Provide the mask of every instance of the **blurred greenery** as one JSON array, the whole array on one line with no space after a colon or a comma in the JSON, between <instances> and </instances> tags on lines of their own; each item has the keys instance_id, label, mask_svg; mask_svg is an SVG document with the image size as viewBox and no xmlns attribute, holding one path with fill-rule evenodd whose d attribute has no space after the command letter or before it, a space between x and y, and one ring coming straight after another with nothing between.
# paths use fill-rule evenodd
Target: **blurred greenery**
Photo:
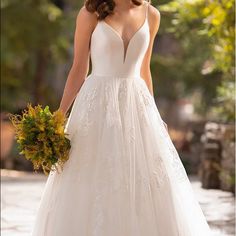
<instances>
[{"instance_id":1,"label":"blurred greenery","mask_svg":"<svg viewBox=\"0 0 236 236\"><path fill-rule=\"evenodd\" d=\"M61 1L56 1L52 2L47 0L26 0L22 1L14 0L1 0L1 65L2 69L1 74L2 78L1 82L2 92L1 106L2 110L13 111L19 108L25 107L26 103L30 101L34 103L48 103L51 101L52 104L56 102L53 98L55 93L53 86L46 82L46 77L50 77L51 81L53 74L51 68L55 68L58 63L69 58L69 49L72 43L74 19L74 15L61 9L63 5Z\"/></svg>"},{"instance_id":2,"label":"blurred greenery","mask_svg":"<svg viewBox=\"0 0 236 236\"><path fill-rule=\"evenodd\" d=\"M234 53L235 49L234 43L235 37L235 4L234 0L211 1L212 0L176 0L172 1L157 1L157 8L161 11L162 19L160 30L160 40L163 35L168 34L177 41L178 50L175 54L165 55L156 55L153 60L160 66L158 67L153 66L153 72L161 78L157 87L160 94L166 96L170 99L177 99L178 97L187 96L195 97L195 106L196 110L207 118L211 118L222 121L234 121L234 110L235 96L234 83L235 57ZM168 84L174 89L170 90Z\"/></svg>"},{"instance_id":3,"label":"blurred greenery","mask_svg":"<svg viewBox=\"0 0 236 236\"><path fill-rule=\"evenodd\" d=\"M188 97L193 101L196 111L205 117L225 121L232 121L234 117L234 71L235 67L234 48L235 33L234 0L213 1L209 0L153 0L152 4L161 11L161 21L160 28L156 42L156 50L152 58L151 66L156 96L161 97L169 101L174 101L182 97ZM54 79L57 67L61 65L69 65L72 57L71 53L73 46L73 38L76 15L84 1L67 0L26 0L22 1L14 0L1 0L1 56L2 77L1 110L13 112L26 106L29 101L35 104L50 105L51 109L57 108L61 95L54 83ZM65 74L59 74L60 80L64 83L66 78Z\"/></svg>"}]
</instances>

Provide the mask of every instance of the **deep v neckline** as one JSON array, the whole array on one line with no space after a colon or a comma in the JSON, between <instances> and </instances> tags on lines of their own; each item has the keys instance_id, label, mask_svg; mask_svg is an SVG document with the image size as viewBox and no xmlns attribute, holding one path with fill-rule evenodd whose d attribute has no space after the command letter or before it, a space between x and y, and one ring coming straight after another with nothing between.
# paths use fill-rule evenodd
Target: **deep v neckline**
<instances>
[{"instance_id":1,"label":"deep v neckline","mask_svg":"<svg viewBox=\"0 0 236 236\"><path fill-rule=\"evenodd\" d=\"M126 48L125 46L125 42L124 44L125 40L122 37L118 32L118 31L114 29L111 25L104 20L100 22L102 23L112 32L117 36L122 44L123 50L123 64L125 64L127 56L127 54L129 47L132 42L132 41L135 37L142 29L146 24L147 20L148 2L146 2L145 17L144 21L141 25L135 32L128 41Z\"/></svg>"}]
</instances>

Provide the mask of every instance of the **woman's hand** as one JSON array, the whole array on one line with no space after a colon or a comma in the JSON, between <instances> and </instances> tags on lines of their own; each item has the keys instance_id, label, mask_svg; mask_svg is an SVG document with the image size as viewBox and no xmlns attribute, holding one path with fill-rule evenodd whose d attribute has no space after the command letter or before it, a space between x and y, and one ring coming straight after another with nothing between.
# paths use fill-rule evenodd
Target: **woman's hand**
<instances>
[{"instance_id":1,"label":"woman's hand","mask_svg":"<svg viewBox=\"0 0 236 236\"><path fill-rule=\"evenodd\" d=\"M65 117L67 115L66 111L63 110L63 108L59 107L60 108L56 111L61 112Z\"/></svg>"}]
</instances>

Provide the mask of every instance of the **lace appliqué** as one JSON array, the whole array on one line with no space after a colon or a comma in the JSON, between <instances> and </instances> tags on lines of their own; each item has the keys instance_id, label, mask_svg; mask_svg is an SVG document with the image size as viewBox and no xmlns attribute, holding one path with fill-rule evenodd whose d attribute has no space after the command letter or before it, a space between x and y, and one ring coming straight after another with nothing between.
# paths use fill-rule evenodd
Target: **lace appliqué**
<instances>
[{"instance_id":1,"label":"lace appliqu\u00e9","mask_svg":"<svg viewBox=\"0 0 236 236\"><path fill-rule=\"evenodd\" d=\"M160 126L161 128L160 135L163 140L163 145L165 145L168 150L169 150L168 155L172 166L174 171L174 177L180 181L188 180L186 172L181 160L177 151L164 124L158 111L157 109L158 120L159 119L161 123Z\"/></svg>"},{"instance_id":2,"label":"lace appliqu\u00e9","mask_svg":"<svg viewBox=\"0 0 236 236\"><path fill-rule=\"evenodd\" d=\"M104 102L102 106L103 106L105 114L105 120L106 124L110 127L116 125L121 126L120 116L119 111L117 98L114 97L115 92L113 87L112 84L107 83L105 86L105 100L102 101Z\"/></svg>"},{"instance_id":3,"label":"lace appliqu\u00e9","mask_svg":"<svg viewBox=\"0 0 236 236\"><path fill-rule=\"evenodd\" d=\"M125 100L127 98L128 86L128 82L126 80L122 80L119 85L119 91L118 95L119 101Z\"/></svg>"},{"instance_id":4,"label":"lace appliqu\u00e9","mask_svg":"<svg viewBox=\"0 0 236 236\"><path fill-rule=\"evenodd\" d=\"M184 181L188 179L186 172L181 160L177 151L169 135L165 135L164 140L166 140L167 141L163 144L167 146L165 147L169 149L169 155L171 165L173 169L174 174L174 178L180 181Z\"/></svg>"},{"instance_id":5,"label":"lace appliqu\u00e9","mask_svg":"<svg viewBox=\"0 0 236 236\"><path fill-rule=\"evenodd\" d=\"M137 93L138 99L135 101L137 101L137 105L138 111L141 116L143 121L147 124L148 122L147 111L148 107L152 107L154 105L153 100L154 100L152 96L149 92L147 87L145 81L140 81L137 83L138 91L138 95ZM139 79L142 80L144 79Z\"/></svg>"},{"instance_id":6,"label":"lace appliqu\u00e9","mask_svg":"<svg viewBox=\"0 0 236 236\"><path fill-rule=\"evenodd\" d=\"M164 163L162 159L162 158L159 157L159 154L155 154L154 156L153 163L153 170L151 174L151 183L153 183L155 187L160 187L164 184L166 179L168 178L167 173L167 171Z\"/></svg>"},{"instance_id":7,"label":"lace appliqu\u00e9","mask_svg":"<svg viewBox=\"0 0 236 236\"><path fill-rule=\"evenodd\" d=\"M184 167L178 154L178 153L173 144L172 145L171 143L170 148L172 155L171 163L174 170L176 179L178 179L180 181L186 181L187 179L187 175Z\"/></svg>"},{"instance_id":8,"label":"lace appliqu\u00e9","mask_svg":"<svg viewBox=\"0 0 236 236\"><path fill-rule=\"evenodd\" d=\"M84 111L81 111L80 117L78 122L79 124L78 134L81 136L85 136L88 135L89 131L90 131L93 124L95 120L93 116L94 116L93 110L94 112L95 108L95 105L98 92L97 90L99 89L95 88L93 89L87 93L86 93L82 99L84 104Z\"/></svg>"},{"instance_id":9,"label":"lace appliqu\u00e9","mask_svg":"<svg viewBox=\"0 0 236 236\"><path fill-rule=\"evenodd\" d=\"M104 152L99 158L98 168L101 168L94 177L96 180L96 186L94 190L94 196L96 196L92 204L92 208L94 212L94 216L92 224L92 235L94 236L101 235L105 235L104 228L104 224L106 224L104 215L106 210L105 202L109 193L115 196L117 192L121 193L127 191L127 187L124 183L123 177L121 174L121 170L122 166L117 166L116 161L119 163L122 158L122 154L118 152L111 153L109 152Z\"/></svg>"},{"instance_id":10,"label":"lace appliqu\u00e9","mask_svg":"<svg viewBox=\"0 0 236 236\"><path fill-rule=\"evenodd\" d=\"M157 156L160 154L155 154L153 157L153 161L151 169L149 174L146 173L146 176L139 176L137 177L138 183L143 185L147 191L151 189L150 188L154 187L155 188L159 188L163 186L166 182L167 178L168 180L167 170L166 170L164 162Z\"/></svg>"},{"instance_id":11,"label":"lace appliqu\u00e9","mask_svg":"<svg viewBox=\"0 0 236 236\"><path fill-rule=\"evenodd\" d=\"M126 80L122 80L119 85L118 96L119 102L118 100L119 104L119 108L121 113L124 114L128 111L128 93L129 89L128 87L129 85L127 81Z\"/></svg>"},{"instance_id":12,"label":"lace appliqu\u00e9","mask_svg":"<svg viewBox=\"0 0 236 236\"><path fill-rule=\"evenodd\" d=\"M131 148L131 145L135 145L135 129L134 125L130 124L126 124L125 129L125 140L128 147L129 148Z\"/></svg>"}]
</instances>

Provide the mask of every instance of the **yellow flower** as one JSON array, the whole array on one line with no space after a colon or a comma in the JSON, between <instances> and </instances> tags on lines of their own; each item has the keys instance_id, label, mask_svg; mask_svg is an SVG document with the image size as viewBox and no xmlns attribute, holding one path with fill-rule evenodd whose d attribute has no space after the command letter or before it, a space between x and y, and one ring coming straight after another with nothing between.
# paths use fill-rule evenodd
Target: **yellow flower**
<instances>
[{"instance_id":1,"label":"yellow flower","mask_svg":"<svg viewBox=\"0 0 236 236\"><path fill-rule=\"evenodd\" d=\"M70 142L65 133L64 134L64 130L66 119L62 112L58 111L51 113L48 106L44 108L40 105L33 107L29 104L25 110L23 110L22 115L10 115L10 119L14 126L15 130L16 137L19 148L20 154L23 154L26 159L31 161L35 170L42 168L46 175L52 170L58 170L58 166L63 170L63 164L69 159Z\"/></svg>"}]
</instances>

